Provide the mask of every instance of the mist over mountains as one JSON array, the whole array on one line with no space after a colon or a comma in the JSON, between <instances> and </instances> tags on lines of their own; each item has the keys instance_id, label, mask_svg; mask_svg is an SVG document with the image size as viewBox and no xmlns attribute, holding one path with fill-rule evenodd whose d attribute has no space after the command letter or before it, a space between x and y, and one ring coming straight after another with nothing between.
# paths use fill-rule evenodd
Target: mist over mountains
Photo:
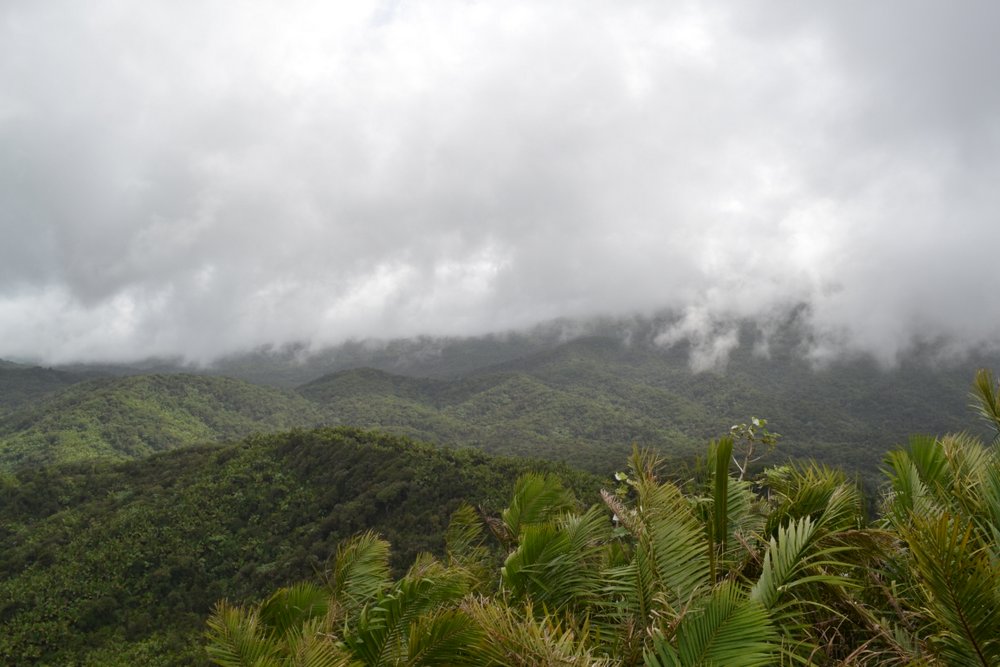
<instances>
[{"instance_id":1,"label":"mist over mountains","mask_svg":"<svg viewBox=\"0 0 1000 667\"><path fill-rule=\"evenodd\" d=\"M356 342L314 351L306 345L266 348L197 368L159 359L135 365L81 365L50 369L15 367L0 369L0 383L12 388L0 413L0 465L9 466L97 457L115 460L201 442L226 440L260 430L337 425L376 429L450 447L472 447L495 454L537 457L567 462L604 475L621 462L633 444L654 449L676 461L690 461L707 442L754 415L768 418L784 439L773 464L788 458L814 458L871 476L886 451L915 434L979 429L967 406L970 383L977 367L1000 367L1000 357L987 350L957 356L948 345L926 344L888 363L866 354L817 357L810 329L794 314L766 330L753 321L731 321L697 333L687 316L559 321L527 331L471 338L429 338Z\"/></svg>"},{"instance_id":2,"label":"mist over mountains","mask_svg":"<svg viewBox=\"0 0 1000 667\"><path fill-rule=\"evenodd\" d=\"M559 318L529 328L471 336L418 336L407 338L363 338L323 347L306 341L263 345L250 351L224 355L202 363L181 357L149 357L126 363L68 363L54 366L60 371L101 375L148 373L188 373L222 375L273 386L294 387L335 371L365 367L418 377L455 377L544 351L580 338L602 338L616 341L627 347L671 351L685 361L691 372L725 374L732 355L748 355L766 361L803 363L815 370L843 364L870 363L887 370L903 365L972 369L998 355L998 345L989 342L978 345L949 338L913 338L907 346L887 356L850 346L845 336L821 335L813 328L810 309L802 304L767 318L721 318L704 311L662 311L657 314L621 317ZM22 360L21 366L36 366L37 360Z\"/></svg>"},{"instance_id":3,"label":"mist over mountains","mask_svg":"<svg viewBox=\"0 0 1000 667\"><path fill-rule=\"evenodd\" d=\"M967 349L995 343L1000 316L988 274L999 239L1000 97L990 82L1000 63L992 27L1000 10L989 2L846 4L807 10L784 3L589 3L583 11L571 3L357 2L346 8L308 0L291 5L267 0L249 14L223 3L134 6L102 0L95 4L7 2L0 11L0 338L0 356L43 363L130 362L152 356L202 363L269 345L336 346L348 340L463 337L529 328L552 319L678 311L687 322L668 339L696 329L718 329L704 351L706 364L731 343L730 320L756 319L762 327L803 303L819 357L866 351L887 362L928 341Z\"/></svg>"},{"instance_id":4,"label":"mist over mountains","mask_svg":"<svg viewBox=\"0 0 1000 667\"><path fill-rule=\"evenodd\" d=\"M123 667L253 663L398 664L617 664L992 664L1000 659L1000 546L1000 435L1000 306L995 279L1000 233L1000 3L983 0L810 3L751 0L448 0L256 0L0 1L0 663ZM323 588L279 589L305 577L326 580ZM365 547L338 547L363 530Z\"/></svg>"}]
</instances>

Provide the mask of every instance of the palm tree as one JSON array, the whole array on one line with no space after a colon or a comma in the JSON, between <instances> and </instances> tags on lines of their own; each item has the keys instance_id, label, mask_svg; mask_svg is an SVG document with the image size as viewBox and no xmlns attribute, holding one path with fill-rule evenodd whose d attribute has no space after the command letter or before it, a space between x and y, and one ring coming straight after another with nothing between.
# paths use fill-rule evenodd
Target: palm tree
<instances>
[{"instance_id":1,"label":"palm tree","mask_svg":"<svg viewBox=\"0 0 1000 667\"><path fill-rule=\"evenodd\" d=\"M583 509L556 476L529 474L517 480L508 509L492 517L465 505L452 515L444 561L422 555L400 581L389 581L388 544L369 532L343 544L333 561L324 586L305 584L280 590L262 604L239 607L220 602L209 622L209 657L225 666L462 665L752 666L781 664L906 665L1000 665L1000 443L988 447L969 435L918 437L886 458L889 486L880 521L868 526L861 492L843 473L815 464L790 464L767 469L754 482L743 478L746 467L733 469L733 441L728 438L710 444L706 479L683 487L659 478L660 461L653 453L634 451L615 491L602 491L602 503ZM974 390L979 412L1000 432L1000 393L991 374L979 373Z\"/></svg>"},{"instance_id":2,"label":"palm tree","mask_svg":"<svg viewBox=\"0 0 1000 667\"><path fill-rule=\"evenodd\" d=\"M939 438L919 437L911 439L908 450L891 453L887 459L892 490L885 503L884 523L898 534L901 544L887 561L886 572L893 573L893 585L883 582L881 590L898 623L898 634L905 634L916 655L951 665L1000 665L1000 454L997 444L988 449L974 437L963 434Z\"/></svg>"}]
</instances>

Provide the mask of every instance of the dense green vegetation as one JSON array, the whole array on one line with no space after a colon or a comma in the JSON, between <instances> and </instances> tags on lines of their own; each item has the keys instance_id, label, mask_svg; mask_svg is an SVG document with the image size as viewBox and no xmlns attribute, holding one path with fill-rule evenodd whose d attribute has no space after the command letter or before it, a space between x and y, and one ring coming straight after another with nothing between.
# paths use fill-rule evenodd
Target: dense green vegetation
<instances>
[{"instance_id":1,"label":"dense green vegetation","mask_svg":"<svg viewBox=\"0 0 1000 667\"><path fill-rule=\"evenodd\" d=\"M53 466L25 466L0 475L0 661L18 664L204 664L200 630L215 600L229 599L212 620L213 656L222 663L240 641L280 662L294 649L332 658L330 664L434 664L433 655L460 662L544 664L701 664L734 664L734 655L760 665L782 660L802 664L994 664L1000 549L1000 458L996 444L986 449L973 436L919 437L887 459L889 492L873 524L862 494L847 475L818 464L777 465L745 482L729 470L729 442L714 445L703 465L664 483L651 454L632 458L631 469L589 510L572 498L599 499L597 479L555 465L495 458L469 450L443 450L383 435L342 428L253 436L238 444L192 446L117 464L95 458ZM528 363L531 374L510 367L456 381L416 380L368 370L339 374L340 387L319 400L356 396L361 406L386 394L447 414L448 406L464 406L460 423L476 417L462 396L495 396L506 386L518 387L508 398L488 401L498 419L517 420L518 394L607 367L595 361L591 340ZM194 379L223 388L211 379L150 376L72 386L60 399L80 387L133 387L130 395L155 382L157 401L169 388L185 406ZM976 384L978 413L1000 426L1000 401L994 380L983 373ZM355 587L346 554L353 549L377 576ZM500 512L516 477L527 469L557 473L569 488L552 476L523 477L506 512ZM374 528L382 537L370 536L328 560L345 537ZM327 579L266 597L275 587L323 577ZM705 646L706 622L728 638ZM604 354L632 354L598 342ZM330 390L329 379L307 391Z\"/></svg>"},{"instance_id":2,"label":"dense green vegetation","mask_svg":"<svg viewBox=\"0 0 1000 667\"><path fill-rule=\"evenodd\" d=\"M0 478L0 664L182 664L203 662L198 644L204 619L217 598L258 599L275 586L307 577L322 569L339 541L361 530L374 528L398 545L391 562L399 572L424 550L442 555L448 515L464 500L495 509L502 505L516 476L528 469L556 471L589 496L600 486L598 480L548 464L494 458L468 451L445 451L387 436L342 428L254 436L238 444L186 448L120 464L94 462L23 470Z\"/></svg>"},{"instance_id":3,"label":"dense green vegetation","mask_svg":"<svg viewBox=\"0 0 1000 667\"><path fill-rule=\"evenodd\" d=\"M24 366L0 360L0 415L11 410L76 383L95 376L92 374L76 374L47 368Z\"/></svg>"},{"instance_id":4,"label":"dense green vegetation","mask_svg":"<svg viewBox=\"0 0 1000 667\"><path fill-rule=\"evenodd\" d=\"M225 378L185 375L150 375L120 378L104 378L76 384L0 417L0 470L43 464L98 459L122 460L194 443L230 440L258 431L272 431L323 423L323 413L313 404L296 394Z\"/></svg>"},{"instance_id":5,"label":"dense green vegetation","mask_svg":"<svg viewBox=\"0 0 1000 667\"><path fill-rule=\"evenodd\" d=\"M777 456L815 459L861 474L874 485L882 455L911 433L937 433L976 428L969 420L965 396L971 371L963 366L935 367L916 359L885 370L866 359L843 361L824 369L815 369L793 351L782 347L767 358L753 354L748 345L735 352L724 373L691 373L685 346L670 349L607 338L587 338L455 379L410 378L370 369L341 371L304 385L299 391L327 408L333 422L383 429L444 444L463 444L498 453L541 456L565 461L606 475L621 463L633 443L652 448L675 460L694 457L705 441L752 414L766 414L784 436Z\"/></svg>"},{"instance_id":6,"label":"dense green vegetation","mask_svg":"<svg viewBox=\"0 0 1000 667\"><path fill-rule=\"evenodd\" d=\"M791 321L770 334L767 355L760 355L761 333L747 325L725 368L696 374L689 369L690 349L686 342L667 348L654 344L664 322L638 319L591 327L602 335L563 341L564 330L557 327L528 334L462 339L418 339L381 344L349 343L318 353L294 346L226 359L204 372L232 372L266 383L286 385L304 376L317 379L281 393L230 381L189 391L212 394L204 399L178 400L173 382L195 387L194 376L149 376L157 379L123 378L66 389L60 398L47 393L0 419L0 468L98 456L132 457L165 447L233 438L254 431L333 424L374 428L448 446L468 446L503 455L525 455L565 461L600 474L610 474L635 444L652 448L675 463L692 459L705 441L752 414L765 414L784 437L772 463L790 458L813 458L858 474L874 489L882 455L912 433L941 433L970 429L964 389L975 365L991 365L997 360L981 357L935 364L937 349L929 345L901 358L894 368L883 368L867 357L843 358L823 368L812 368L801 352L809 337ZM154 359L137 370L171 365ZM88 372L136 372L108 366ZM86 399L96 390L108 400Z\"/></svg>"},{"instance_id":7,"label":"dense green vegetation","mask_svg":"<svg viewBox=\"0 0 1000 667\"><path fill-rule=\"evenodd\" d=\"M331 348L314 351L303 345L291 345L278 348L266 348L249 353L219 359L210 365L207 372L243 379L257 383L293 388L334 372L356 368L373 368L396 374L417 377L455 378L463 376L483 368L521 358L556 346L565 340L559 327L540 327L532 332L464 338L443 338L421 337L388 341L349 341Z\"/></svg>"},{"instance_id":8,"label":"dense green vegetation","mask_svg":"<svg viewBox=\"0 0 1000 667\"><path fill-rule=\"evenodd\" d=\"M656 457L635 452L616 492L602 492L603 502L582 510L556 477L526 474L518 482L509 506L497 517L484 520L467 505L453 514L445 558L419 557L403 578L391 580L387 565L389 545L369 532L343 544L320 582L280 589L260 604L219 603L209 622L209 656L223 667L262 665L382 666L478 665L483 666L584 665L664 667L802 665L935 665L996 667L1000 661L1000 450L963 435L918 439L887 457L889 489L879 520L868 523L859 489L838 472L818 465L783 466L765 471L755 486L732 474L734 440L726 438L711 445L706 474L683 487L658 479ZM991 376L979 376L980 410L1000 432L1000 395ZM502 557L502 567L492 556L487 535Z\"/></svg>"}]
</instances>

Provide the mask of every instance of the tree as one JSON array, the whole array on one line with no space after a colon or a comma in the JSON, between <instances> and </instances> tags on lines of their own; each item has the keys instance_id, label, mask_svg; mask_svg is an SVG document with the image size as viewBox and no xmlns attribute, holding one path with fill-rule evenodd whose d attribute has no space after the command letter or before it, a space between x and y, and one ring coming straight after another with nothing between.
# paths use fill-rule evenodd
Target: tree
<instances>
[{"instance_id":1,"label":"tree","mask_svg":"<svg viewBox=\"0 0 1000 667\"><path fill-rule=\"evenodd\" d=\"M764 420L755 419L709 446L707 479L685 487L659 479L660 460L652 453L634 450L616 492L602 491L602 503L583 509L555 476L528 475L517 481L509 507L498 517L484 517L466 505L454 514L444 562L423 555L400 581L389 582L385 564L389 546L370 533L349 542L338 552L325 590L311 585L283 589L262 604L236 608L221 602L209 623L209 655L220 665L587 665L667 667L721 665L740 667L780 664L1000 666L1000 445L985 446L972 436L918 437L886 458L889 487L878 522L868 525L860 489L841 472L808 462L765 469L755 490L744 477L758 447L775 444ZM981 415L1000 429L999 393L992 376L981 371L974 387Z\"/></svg>"},{"instance_id":2,"label":"tree","mask_svg":"<svg viewBox=\"0 0 1000 667\"><path fill-rule=\"evenodd\" d=\"M730 430L730 436L733 441L735 453L733 457L733 461L739 470L739 480L745 480L750 465L757 462L774 449L781 434L768 431L767 426L767 420L753 416L749 424L744 423L732 426Z\"/></svg>"},{"instance_id":3,"label":"tree","mask_svg":"<svg viewBox=\"0 0 1000 667\"><path fill-rule=\"evenodd\" d=\"M723 664L736 666L772 664L780 655L806 662L826 652L836 615L829 600L848 595L857 563L844 555L855 551L849 531L859 531L861 502L856 490L837 477L819 503L800 487L817 481L808 470L793 470L770 504L760 500L746 481L730 477L731 440L713 444L714 470L704 494L685 495L676 484L658 480L659 460L649 452L633 452L623 494L603 493L604 503L582 510L556 476L524 475L517 483L509 506L499 517L476 523L477 515L467 506L455 514L449 534L447 562L421 556L404 578L389 585L384 564L388 546L369 533L341 546L324 589L306 586L283 589L261 604L237 608L221 602L209 623L209 656L219 664L508 665L512 664L649 665ZM492 549L503 560L499 572L484 567L490 556L484 545L487 525L498 538ZM772 527L768 519L776 511L782 516Z\"/></svg>"}]
</instances>

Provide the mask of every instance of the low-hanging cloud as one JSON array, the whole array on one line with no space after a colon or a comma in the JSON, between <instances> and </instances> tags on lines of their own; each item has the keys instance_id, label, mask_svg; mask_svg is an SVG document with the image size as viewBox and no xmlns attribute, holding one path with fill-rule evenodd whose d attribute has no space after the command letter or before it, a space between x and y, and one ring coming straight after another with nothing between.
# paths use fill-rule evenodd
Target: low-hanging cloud
<instances>
[{"instance_id":1,"label":"low-hanging cloud","mask_svg":"<svg viewBox=\"0 0 1000 667\"><path fill-rule=\"evenodd\" d=\"M258 2L249 7L226 2L14 2L0 10L0 355L59 361L179 355L198 361L263 344L306 340L317 346L350 338L474 334L528 326L547 319L677 309L690 326L664 334L697 337L695 322L767 316L804 302L819 343L815 355L865 350L888 360L918 340L948 339L968 346L995 342L1000 320L993 279L1000 230L1000 89L993 84L1000 57L991 28L1000 22L1000 6L989 2L838 3L821 8L788 2L351 2ZM734 342L723 335L701 341L708 366Z\"/></svg>"}]
</instances>

